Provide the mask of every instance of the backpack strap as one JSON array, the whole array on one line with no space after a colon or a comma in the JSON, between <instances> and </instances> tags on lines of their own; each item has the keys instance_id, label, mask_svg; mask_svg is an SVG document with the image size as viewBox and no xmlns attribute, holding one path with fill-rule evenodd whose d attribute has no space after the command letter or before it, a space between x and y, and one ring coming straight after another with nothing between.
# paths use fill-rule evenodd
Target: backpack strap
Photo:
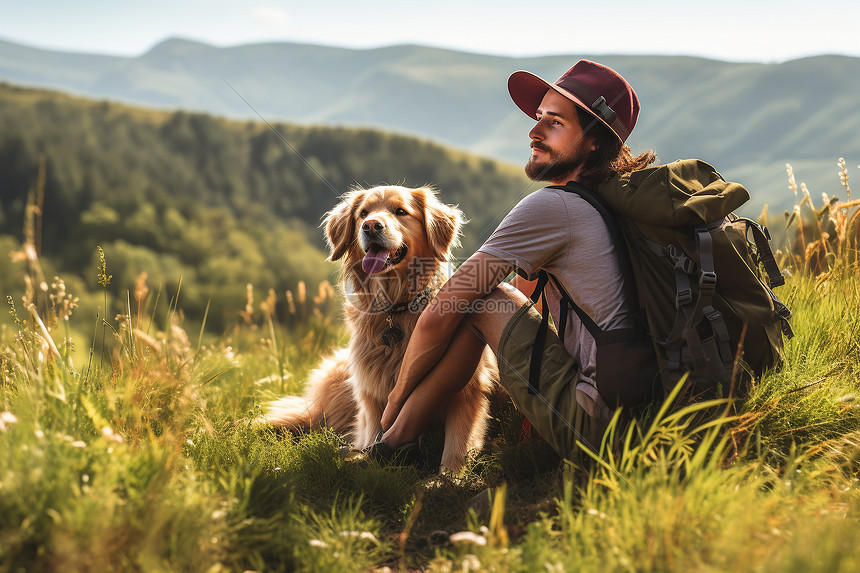
<instances>
[{"instance_id":1,"label":"backpack strap","mask_svg":"<svg viewBox=\"0 0 860 573\"><path fill-rule=\"evenodd\" d=\"M696 327L705 317L707 308L708 319L712 326L712 330L717 340L721 358L725 369L731 371L733 361L728 341L728 331L720 312L713 308L711 304L716 290L717 278L715 270L711 229L707 226L700 226L695 229L700 259L700 267L698 275L699 294L692 312L688 315L683 334L693 355L693 360L695 368L702 368L706 366L707 358L699 335ZM724 337L717 336L717 330L725 333Z\"/></svg>"},{"instance_id":2,"label":"backpack strap","mask_svg":"<svg viewBox=\"0 0 860 573\"><path fill-rule=\"evenodd\" d=\"M745 222L748 230L752 230L753 239L755 244L759 262L764 266L768 279L770 289L780 286L785 285L785 278L780 271L772 251L769 241L771 237L767 228L748 218L739 218L738 220ZM777 299L773 292L769 291L776 313L779 318L783 335L788 339L793 338L794 334L788 319L791 317L791 312L786 305Z\"/></svg>"},{"instance_id":3,"label":"backpack strap","mask_svg":"<svg viewBox=\"0 0 860 573\"><path fill-rule=\"evenodd\" d=\"M634 281L631 262L622 233L609 209L600 197L592 190L578 183L572 181L563 186L552 185L547 187L577 194L595 209L608 228L617 253L623 279L623 286L631 314L635 321L641 321L638 302L638 295ZM528 393L533 394L539 393L540 366L548 328L549 310L544 291L550 276L546 271L540 269L537 284L530 297L533 303L537 303L538 298L542 299L543 311L540 323L531 355L528 385ZM569 308L573 309L584 326L595 340L602 334L602 330L573 300L555 276L552 276L553 281L561 294L560 311L558 330L559 337L563 342L565 333Z\"/></svg>"},{"instance_id":4,"label":"backpack strap","mask_svg":"<svg viewBox=\"0 0 860 573\"><path fill-rule=\"evenodd\" d=\"M530 365L528 385L528 394L539 394L540 366L548 328L548 319L549 315L547 303L544 291L549 275L545 271L540 270L537 284L530 297L532 302L536 304L539 298L542 300L543 310L540 324L536 336L532 351L532 355L530 361Z\"/></svg>"},{"instance_id":5,"label":"backpack strap","mask_svg":"<svg viewBox=\"0 0 860 573\"><path fill-rule=\"evenodd\" d=\"M746 222L748 230L752 230L753 239L756 246L757 253L759 260L764 267L768 277L769 285L771 289L785 284L785 278L781 273L774 257L769 241L771 237L767 228L762 226L748 218L739 218L738 220Z\"/></svg>"},{"instance_id":6,"label":"backpack strap","mask_svg":"<svg viewBox=\"0 0 860 573\"><path fill-rule=\"evenodd\" d=\"M676 288L676 296L675 303L677 310L675 322L669 334L661 344L667 350L668 370L680 370L682 366L682 347L686 344L691 353L693 364L696 369L704 368L708 359L696 327L704 318L708 320L715 338L723 367L726 372L731 372L734 358L731 349L728 329L722 314L711 305L716 289L717 279L714 262L712 231L723 225L725 219L708 225L697 226L695 230L699 260L698 270L696 263L674 245L662 246L650 241L646 241L650 249L657 254L669 258L673 263ZM698 276L698 296L694 302L690 276Z\"/></svg>"},{"instance_id":7,"label":"backpack strap","mask_svg":"<svg viewBox=\"0 0 860 573\"><path fill-rule=\"evenodd\" d=\"M624 236L612 212L605 201L597 192L573 180L563 186L553 185L547 188L557 189L578 195L596 210L607 227L616 250L618 261L623 279L623 288L627 299L631 317L641 323L641 317L638 294L635 282L629 253ZM560 288L561 293L565 291Z\"/></svg>"}]
</instances>

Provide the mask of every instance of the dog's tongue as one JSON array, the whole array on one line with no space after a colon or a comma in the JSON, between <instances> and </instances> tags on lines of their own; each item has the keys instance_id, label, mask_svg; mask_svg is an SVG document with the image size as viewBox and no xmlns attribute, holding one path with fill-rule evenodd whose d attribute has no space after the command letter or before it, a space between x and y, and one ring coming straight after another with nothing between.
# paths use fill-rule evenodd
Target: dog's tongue
<instances>
[{"instance_id":1,"label":"dog's tongue","mask_svg":"<svg viewBox=\"0 0 860 573\"><path fill-rule=\"evenodd\" d=\"M380 272L385 268L389 256L389 252L374 246L369 249L362 262L362 267L365 273L370 274L374 274Z\"/></svg>"}]
</instances>

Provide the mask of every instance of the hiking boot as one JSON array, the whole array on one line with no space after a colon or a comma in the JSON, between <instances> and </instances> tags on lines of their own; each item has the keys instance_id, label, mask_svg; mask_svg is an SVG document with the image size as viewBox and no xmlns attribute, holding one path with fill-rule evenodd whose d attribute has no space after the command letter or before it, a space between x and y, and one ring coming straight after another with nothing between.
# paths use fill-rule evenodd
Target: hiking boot
<instances>
[{"instance_id":1,"label":"hiking boot","mask_svg":"<svg viewBox=\"0 0 860 573\"><path fill-rule=\"evenodd\" d=\"M340 456L342 460L352 463L356 463L363 468L369 467L371 461L381 466L395 465L400 466L425 466L427 459L418 442L411 442L395 448L381 441L384 432L380 430L372 444L366 448L360 450L347 447L340 448Z\"/></svg>"},{"instance_id":2,"label":"hiking boot","mask_svg":"<svg viewBox=\"0 0 860 573\"><path fill-rule=\"evenodd\" d=\"M410 465L417 466L424 465L426 461L421 451L417 442L410 442L396 448L394 448L381 441L377 441L367 449L367 458L375 461L381 465L396 465L403 466Z\"/></svg>"}]
</instances>

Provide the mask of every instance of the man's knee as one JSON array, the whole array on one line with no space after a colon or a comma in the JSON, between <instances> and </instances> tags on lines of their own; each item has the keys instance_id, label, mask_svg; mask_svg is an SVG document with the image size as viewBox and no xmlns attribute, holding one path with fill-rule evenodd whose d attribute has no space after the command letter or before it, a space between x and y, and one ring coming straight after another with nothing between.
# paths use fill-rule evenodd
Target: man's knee
<instances>
[{"instance_id":1,"label":"man's knee","mask_svg":"<svg viewBox=\"0 0 860 573\"><path fill-rule=\"evenodd\" d=\"M465 318L465 324L474 330L491 346L494 351L498 350L500 340L505 327L518 310L530 301L524 295L507 283L502 283L483 298L477 301L472 312Z\"/></svg>"}]
</instances>

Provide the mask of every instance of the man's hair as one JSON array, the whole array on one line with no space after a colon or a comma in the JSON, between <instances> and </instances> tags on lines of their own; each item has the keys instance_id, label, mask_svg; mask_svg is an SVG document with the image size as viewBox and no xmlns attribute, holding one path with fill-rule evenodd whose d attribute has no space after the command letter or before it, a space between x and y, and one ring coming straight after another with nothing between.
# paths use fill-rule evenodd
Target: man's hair
<instances>
[{"instance_id":1,"label":"man's hair","mask_svg":"<svg viewBox=\"0 0 860 573\"><path fill-rule=\"evenodd\" d=\"M654 150L648 150L637 156L633 155L630 147L624 144L602 123L593 116L579 107L575 106L580 124L587 136L593 138L596 145L596 150L591 152L586 159L578 178L579 183L590 186L610 178L616 174L625 174L644 168L656 160L657 155Z\"/></svg>"}]
</instances>

